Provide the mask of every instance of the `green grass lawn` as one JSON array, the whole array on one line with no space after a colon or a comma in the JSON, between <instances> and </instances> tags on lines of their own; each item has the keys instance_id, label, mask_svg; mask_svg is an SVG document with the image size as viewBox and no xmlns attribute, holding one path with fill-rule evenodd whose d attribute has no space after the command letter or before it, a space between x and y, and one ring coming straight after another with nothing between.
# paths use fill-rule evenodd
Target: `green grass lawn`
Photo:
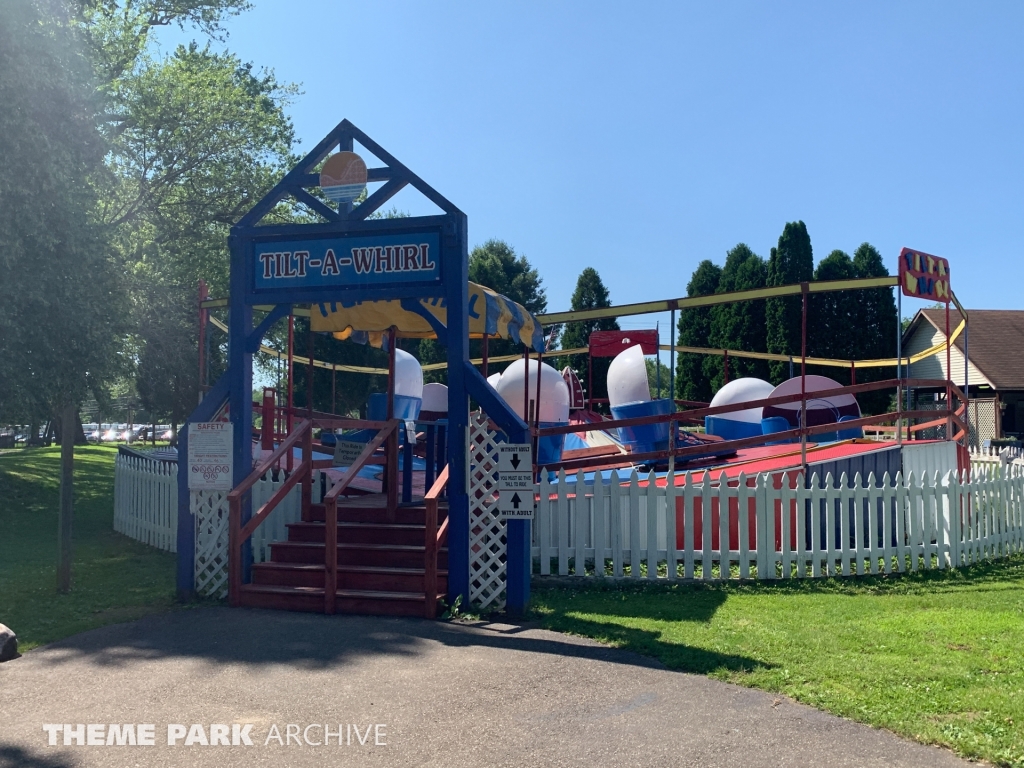
<instances>
[{"instance_id":1,"label":"green grass lawn","mask_svg":"<svg viewBox=\"0 0 1024 768\"><path fill-rule=\"evenodd\" d=\"M533 609L546 628L581 635L657 658L670 668L706 674L718 679L784 694L812 706L925 742L946 745L962 755L1009 766L1024 765L1024 556L998 563L899 578L801 581L780 584L686 585L652 587L612 585L602 589L543 588L534 590Z\"/></svg>"},{"instance_id":2,"label":"green grass lawn","mask_svg":"<svg viewBox=\"0 0 1024 768\"><path fill-rule=\"evenodd\" d=\"M59 448L18 449L0 453L0 621L16 631L22 651L98 626L130 620L155 611L170 609L174 604L175 582L175 555L138 543L113 531L113 479L116 448L104 446L78 446L75 452L74 547L72 592L63 596L56 591L57 517L59 498Z\"/></svg>"}]
</instances>

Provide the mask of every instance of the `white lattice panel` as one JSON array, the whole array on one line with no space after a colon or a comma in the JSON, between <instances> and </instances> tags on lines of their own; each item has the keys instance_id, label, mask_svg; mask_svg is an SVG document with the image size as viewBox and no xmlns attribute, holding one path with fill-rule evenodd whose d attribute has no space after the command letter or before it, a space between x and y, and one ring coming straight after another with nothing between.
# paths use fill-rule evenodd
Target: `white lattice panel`
<instances>
[{"instance_id":1,"label":"white lattice panel","mask_svg":"<svg viewBox=\"0 0 1024 768\"><path fill-rule=\"evenodd\" d=\"M469 566L470 601L474 606L500 609L505 606L506 565L506 526L497 516L497 433L489 429L487 418L480 411L470 415L468 450L469 462L469 543L470 547Z\"/></svg>"},{"instance_id":2,"label":"white lattice panel","mask_svg":"<svg viewBox=\"0 0 1024 768\"><path fill-rule=\"evenodd\" d=\"M222 598L227 596L228 566L228 545L229 511L226 491L191 491L190 496L190 508L195 520L196 529L195 544L195 590L197 594Z\"/></svg>"}]
</instances>

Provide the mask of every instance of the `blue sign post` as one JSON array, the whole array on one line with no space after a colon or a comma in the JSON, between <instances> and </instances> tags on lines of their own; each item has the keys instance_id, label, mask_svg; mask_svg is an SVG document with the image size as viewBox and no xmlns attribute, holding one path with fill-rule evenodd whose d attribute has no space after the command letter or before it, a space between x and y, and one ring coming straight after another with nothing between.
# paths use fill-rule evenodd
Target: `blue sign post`
<instances>
[{"instance_id":1,"label":"blue sign post","mask_svg":"<svg viewBox=\"0 0 1024 768\"><path fill-rule=\"evenodd\" d=\"M296 304L429 298L446 302L447 327L434 324L440 341L447 349L449 398L448 483L449 525L449 601L469 599L469 517L467 447L469 398L474 397L514 442L527 439L528 426L500 399L468 360L468 227L467 216L346 119L327 136L233 227L229 239L231 258L228 370L188 420L208 420L227 402L234 435L234 485L240 484L252 470L252 358L266 332ZM508 522L507 608L513 614L525 611L529 597L529 521ZM195 522L190 509L185 473L179 470L178 589L185 598L193 590ZM437 216L366 220L405 186L412 186L444 212ZM322 223L261 224L274 207L288 197L321 217ZM356 141L385 164L369 170L352 150ZM385 182L356 207L351 203L366 182ZM254 329L253 305L275 305ZM321 187L336 208L306 190ZM187 429L183 429L178 456L187 455ZM251 516L251 508L243 507L243 525ZM331 155L319 174L314 171Z\"/></svg>"}]
</instances>

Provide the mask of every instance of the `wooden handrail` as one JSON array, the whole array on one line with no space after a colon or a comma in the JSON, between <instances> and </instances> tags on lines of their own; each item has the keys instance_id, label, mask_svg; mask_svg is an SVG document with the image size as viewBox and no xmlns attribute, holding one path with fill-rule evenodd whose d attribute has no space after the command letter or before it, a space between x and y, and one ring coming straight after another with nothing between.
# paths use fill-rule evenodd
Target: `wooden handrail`
<instances>
[{"instance_id":1,"label":"wooden handrail","mask_svg":"<svg viewBox=\"0 0 1024 768\"><path fill-rule=\"evenodd\" d=\"M336 605L337 576L337 499L386 439L393 435L402 422L396 419L386 422L382 422L383 426L375 437L367 443L363 450L341 478L324 497L325 515L325 577L324 608L326 614L334 614ZM393 476L389 481L394 482Z\"/></svg>"},{"instance_id":2,"label":"wooden handrail","mask_svg":"<svg viewBox=\"0 0 1024 768\"><path fill-rule=\"evenodd\" d=\"M241 550L245 542L298 481L305 478L307 482L312 466L311 422L302 419L293 431L268 458L260 462L255 469L237 486L230 491L227 497L229 505L228 556L229 580L229 602L234 606L239 606L242 582ZM272 496L243 527L241 521L242 498L286 453L290 453L293 446L303 438L303 458L299 465Z\"/></svg>"},{"instance_id":3,"label":"wooden handrail","mask_svg":"<svg viewBox=\"0 0 1024 768\"><path fill-rule=\"evenodd\" d=\"M438 500L448 483L449 467L446 465L424 498L425 510L425 555L424 572L425 618L436 618L437 580L437 562L438 552L447 534L448 519L447 515L439 530L437 525L438 509Z\"/></svg>"},{"instance_id":4,"label":"wooden handrail","mask_svg":"<svg viewBox=\"0 0 1024 768\"><path fill-rule=\"evenodd\" d=\"M303 436L304 430L311 429L311 425L308 421L300 420L290 435L283 441L270 457L262 461L252 473L228 494L229 503L233 498L239 498L247 491L270 469L280 460L282 456L292 448Z\"/></svg>"}]
</instances>

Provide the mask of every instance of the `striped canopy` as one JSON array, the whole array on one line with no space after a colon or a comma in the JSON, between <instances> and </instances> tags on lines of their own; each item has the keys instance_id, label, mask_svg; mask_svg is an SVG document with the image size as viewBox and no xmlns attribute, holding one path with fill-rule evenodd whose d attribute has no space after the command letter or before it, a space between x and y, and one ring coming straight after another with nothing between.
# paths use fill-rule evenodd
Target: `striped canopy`
<instances>
[{"instance_id":1,"label":"striped canopy","mask_svg":"<svg viewBox=\"0 0 1024 768\"><path fill-rule=\"evenodd\" d=\"M382 347L388 330L394 325L398 338L436 338L436 334L424 314L405 308L400 300L381 300L350 303L315 303L311 309L311 326L313 331L330 332L340 340L350 339L359 343L368 343L376 347ZM470 282L468 311L470 338L481 338L484 334L509 339L517 343L528 345L537 351L544 351L544 341L541 326L535 317L521 305L483 286ZM418 306L422 312L428 313L443 325L447 325L447 312L445 299L419 299Z\"/></svg>"}]
</instances>

